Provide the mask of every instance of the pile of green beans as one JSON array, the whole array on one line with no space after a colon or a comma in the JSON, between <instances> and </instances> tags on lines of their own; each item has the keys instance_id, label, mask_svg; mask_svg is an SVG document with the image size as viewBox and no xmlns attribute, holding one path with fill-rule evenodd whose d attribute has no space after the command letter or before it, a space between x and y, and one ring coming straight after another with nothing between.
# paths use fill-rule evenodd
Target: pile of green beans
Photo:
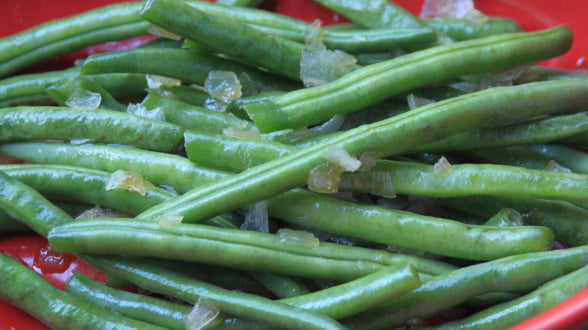
<instances>
[{"instance_id":1,"label":"pile of green beans","mask_svg":"<svg viewBox=\"0 0 588 330\"><path fill-rule=\"evenodd\" d=\"M52 250L73 254L107 275L108 284L100 284L76 272L62 292L13 259L0 254L0 296L54 328L186 329L189 318L202 316L202 305L218 310L204 329L385 329L416 324L447 309L470 306L469 316L434 329L467 328L504 329L554 305L586 287L588 256L588 157L575 147L585 146L588 133L588 76L535 66L537 61L560 55L571 47L572 32L564 26L524 33L515 21L494 17L477 24L458 18L419 19L387 0L370 9L368 1L316 0L353 22L316 29L315 25L255 8L259 1L218 1L149 0L109 6L39 26L0 40L0 78L42 60L96 43L145 34L159 27L177 40L157 40L138 48L92 55L80 66L52 72L17 75L0 80L0 155L19 162L0 165L0 232L4 237L27 229L47 238ZM344 76L314 87L303 88L303 54L323 48L350 53L359 60ZM227 101L213 98L209 85L218 72L232 73L238 78L241 97ZM522 76L502 86L467 92L454 88L461 83L476 84L523 65L528 67ZM96 108L84 109L75 106L79 94L101 98ZM129 175L122 183L143 182L145 188L110 186L120 171ZM96 205L106 211L105 219L83 219ZM329 194L314 187L316 181L330 184ZM322 34L315 40L307 39L312 31ZM559 242L568 245L566 249L552 250ZM163 296L146 296L145 290Z\"/></svg>"}]
</instances>

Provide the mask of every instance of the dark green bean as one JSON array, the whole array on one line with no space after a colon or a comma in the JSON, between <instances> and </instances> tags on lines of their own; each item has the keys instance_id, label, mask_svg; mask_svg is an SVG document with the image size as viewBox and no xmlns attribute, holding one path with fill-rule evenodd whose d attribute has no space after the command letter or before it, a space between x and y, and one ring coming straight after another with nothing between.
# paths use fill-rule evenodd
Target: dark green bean
<instances>
[{"instance_id":1,"label":"dark green bean","mask_svg":"<svg viewBox=\"0 0 588 330\"><path fill-rule=\"evenodd\" d=\"M41 235L46 236L50 229L57 225L66 223L73 220L69 215L56 206L51 203L35 190L0 171L0 190L2 193L0 196L0 210L8 213L13 217L26 225Z\"/></svg>"},{"instance_id":2,"label":"dark green bean","mask_svg":"<svg viewBox=\"0 0 588 330\"><path fill-rule=\"evenodd\" d=\"M555 83L538 83L509 88L495 88L428 105L374 124L361 126L318 144L300 150L233 176L191 191L169 202L164 203L140 215L141 218L154 218L167 213L183 215L186 222L200 221L250 203L268 198L298 186L306 184L311 169L326 161L320 153L339 143L351 155L358 156L367 151L381 152L384 157L399 154L415 146L457 133L466 129L474 129L549 113L577 111L584 107L587 95L588 84L580 82L565 83L561 81ZM542 97L542 102L537 102L537 97Z\"/></svg>"},{"instance_id":3,"label":"dark green bean","mask_svg":"<svg viewBox=\"0 0 588 330\"><path fill-rule=\"evenodd\" d=\"M399 298L386 303L378 309L359 314L356 318L351 318L347 324L350 328L365 329L387 329L401 325L408 320L417 317L426 317L459 304L473 297L486 293L499 291L504 292L524 292L534 289L540 285L583 267L588 263L588 246L562 250L533 253L504 258L489 262L461 268L455 271L438 276L423 283L421 287Z\"/></svg>"},{"instance_id":4,"label":"dark green bean","mask_svg":"<svg viewBox=\"0 0 588 330\"><path fill-rule=\"evenodd\" d=\"M125 113L102 110L81 110L62 107L16 107L0 109L0 141L9 141L47 139L71 140L82 139L89 139L96 143L114 143L161 151L172 152L176 151L182 140L183 131L180 127L170 124L152 120Z\"/></svg>"},{"instance_id":5,"label":"dark green bean","mask_svg":"<svg viewBox=\"0 0 588 330\"><path fill-rule=\"evenodd\" d=\"M300 55L305 46L299 43L264 33L239 21L227 20L215 15L204 12L182 2L173 0L147 0L141 10L141 17L168 30L201 44L215 52L222 53L232 57L236 60L257 67L262 67L295 80L300 78Z\"/></svg>"},{"instance_id":6,"label":"dark green bean","mask_svg":"<svg viewBox=\"0 0 588 330\"><path fill-rule=\"evenodd\" d=\"M22 223L19 222L5 212L4 211L0 211L0 233L13 232L24 231L28 231L31 229L30 228Z\"/></svg>"},{"instance_id":7,"label":"dark green bean","mask_svg":"<svg viewBox=\"0 0 588 330\"><path fill-rule=\"evenodd\" d=\"M521 297L487 309L458 321L451 322L427 329L434 329L438 330L447 329L505 329L518 324L531 317L549 309L569 298L573 295L588 287L588 266L585 266L573 272L551 281L530 293Z\"/></svg>"},{"instance_id":8,"label":"dark green bean","mask_svg":"<svg viewBox=\"0 0 588 330\"><path fill-rule=\"evenodd\" d=\"M289 128L295 128L315 124L328 119L338 113L352 112L396 94L422 86L435 83L468 74L497 71L564 53L570 47L571 31L563 26L551 29L528 33L516 33L483 38L436 47L358 69L332 82L319 86L292 92L274 98L267 102L261 102L257 105L249 104L244 106L245 110L263 133Z\"/></svg>"},{"instance_id":9,"label":"dark green bean","mask_svg":"<svg viewBox=\"0 0 588 330\"><path fill-rule=\"evenodd\" d=\"M66 292L95 304L104 308L131 318L167 328L181 330L185 330L184 319L190 311L190 306L167 301L153 297L145 296L112 288L95 281L80 273L75 272L68 280L66 286Z\"/></svg>"},{"instance_id":10,"label":"dark green bean","mask_svg":"<svg viewBox=\"0 0 588 330\"><path fill-rule=\"evenodd\" d=\"M315 312L307 311L269 300L261 297L233 291L226 290L173 273L163 268L145 264L129 259L86 256L83 258L99 269L130 281L139 286L154 292L165 294L193 303L202 298L212 302L219 310L236 316L268 323L281 327L296 329L344 329L341 325L329 318Z\"/></svg>"},{"instance_id":11,"label":"dark green bean","mask_svg":"<svg viewBox=\"0 0 588 330\"><path fill-rule=\"evenodd\" d=\"M161 327L127 318L87 302L77 297L56 288L32 270L15 260L0 254L0 281L2 285L0 289L0 297L23 309L50 327L58 329L137 329L147 330L165 329Z\"/></svg>"},{"instance_id":12,"label":"dark green bean","mask_svg":"<svg viewBox=\"0 0 588 330\"><path fill-rule=\"evenodd\" d=\"M517 147L495 148L479 150L470 150L466 153L467 157L472 158L478 162L499 164L548 171L573 172L566 167L523 146L515 146Z\"/></svg>"},{"instance_id":13,"label":"dark green bean","mask_svg":"<svg viewBox=\"0 0 588 330\"><path fill-rule=\"evenodd\" d=\"M287 81L227 59L220 58L210 54L182 49L153 49L145 48L120 51L91 55L85 61L81 72L85 75L112 72L142 73L159 75L179 79L188 83L195 83L203 86L210 71L217 70L234 72L238 75L243 73L249 76L257 89L261 91L282 90L290 90L298 88L297 84Z\"/></svg>"}]
</instances>

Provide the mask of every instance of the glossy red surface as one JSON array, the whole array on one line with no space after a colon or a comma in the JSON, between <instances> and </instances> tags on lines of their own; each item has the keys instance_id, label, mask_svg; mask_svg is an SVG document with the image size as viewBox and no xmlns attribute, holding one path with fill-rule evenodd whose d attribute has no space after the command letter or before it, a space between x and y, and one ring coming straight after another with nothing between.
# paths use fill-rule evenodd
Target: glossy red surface
<instances>
[{"instance_id":1,"label":"glossy red surface","mask_svg":"<svg viewBox=\"0 0 588 330\"><path fill-rule=\"evenodd\" d=\"M569 69L588 69L588 38L585 33L588 29L588 22L585 18L586 8L586 0L475 0L476 7L487 15L512 17L518 21L524 30L531 31L558 25L567 25L575 31L575 38L573 47L566 55L541 63L545 65ZM58 288L63 288L66 279L76 270L103 281L105 276L71 255L58 253L48 247L46 240L35 235L26 234L15 236L0 236L0 252L13 256L42 275ZM0 37L8 36L48 20L66 16L120 1L121 0L95 0L87 1L65 0L17 0L13 1L0 1L0 12L4 15L0 23ZM588 329L588 289L555 308L513 328L517 330L530 329L538 330L573 329ZM264 6L268 9L284 14L309 21L319 18L326 24L345 22L345 18L331 12L309 0L266 0ZM43 325L27 314L5 302L0 300L0 330L7 329L17 330L46 329ZM75 58L81 58L93 53L134 46L143 41L133 40L126 43L110 43L90 48L46 62L31 70L43 70L56 68L71 64ZM396 2L413 13L418 14L424 0L397 0Z\"/></svg>"}]
</instances>

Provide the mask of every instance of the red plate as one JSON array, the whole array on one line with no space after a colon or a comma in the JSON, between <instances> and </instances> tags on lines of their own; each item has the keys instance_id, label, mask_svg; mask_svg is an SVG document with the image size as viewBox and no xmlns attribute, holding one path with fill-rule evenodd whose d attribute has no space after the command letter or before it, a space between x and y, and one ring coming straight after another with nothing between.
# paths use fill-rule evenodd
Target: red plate
<instances>
[{"instance_id":1,"label":"red plate","mask_svg":"<svg viewBox=\"0 0 588 330\"><path fill-rule=\"evenodd\" d=\"M588 29L588 21L585 17L586 12L586 0L475 0L477 9L488 15L510 17L516 19L524 30L531 31L559 25L566 25L575 31L575 39L572 48L566 55L541 63L550 66L569 69L588 69L588 38L584 34ZM12 255L42 275L59 288L63 288L65 281L75 269L102 281L103 275L71 255L57 253L51 250L44 239L28 234L12 237L0 237L0 252ZM11 35L45 21L70 15L109 4L123 1L117 0L97 0L87 1L65 0L18 0L0 2L0 11L3 15L0 25L0 37ZM588 329L588 288L562 304L514 328L518 330L529 329L537 330L574 329ZM319 18L326 24L341 22L346 20L309 0L266 0L266 8L287 15L309 21ZM18 330L47 329L36 320L20 310L0 300L0 330L7 329ZM111 43L97 47L92 47L81 52L46 62L45 67L70 65L73 59L85 56L90 53L105 51L127 46L123 43ZM396 2L413 13L418 14L424 0L397 0Z\"/></svg>"}]
</instances>

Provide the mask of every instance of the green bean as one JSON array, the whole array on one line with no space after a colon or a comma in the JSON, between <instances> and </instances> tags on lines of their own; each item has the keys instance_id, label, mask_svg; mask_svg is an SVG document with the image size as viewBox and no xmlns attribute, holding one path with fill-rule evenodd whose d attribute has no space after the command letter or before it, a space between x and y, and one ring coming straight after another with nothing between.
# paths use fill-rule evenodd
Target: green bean
<instances>
[{"instance_id":1,"label":"green bean","mask_svg":"<svg viewBox=\"0 0 588 330\"><path fill-rule=\"evenodd\" d=\"M576 114L543 118L496 128L489 128L461 133L417 148L413 152L438 152L462 150L476 150L488 148L493 148L514 146L527 144L544 143L555 141L588 132L588 114L584 112Z\"/></svg>"},{"instance_id":2,"label":"green bean","mask_svg":"<svg viewBox=\"0 0 588 330\"><path fill-rule=\"evenodd\" d=\"M289 128L295 128L315 124L328 119L338 113L352 112L396 94L422 86L439 82L462 75L503 70L507 68L561 54L569 48L571 39L570 29L559 27L530 33L516 33L489 37L436 47L358 69L332 82L319 86L292 92L274 98L267 102L261 102L257 105L249 104L244 106L245 110L263 133Z\"/></svg>"},{"instance_id":3,"label":"green bean","mask_svg":"<svg viewBox=\"0 0 588 330\"><path fill-rule=\"evenodd\" d=\"M150 182L156 185L162 185L171 187L181 193L205 183L212 182L227 176L229 173L198 167L187 159L177 155L151 152L139 149L110 145L94 145L90 144L73 146L69 144L36 142L38 143L31 143L0 144L0 153L12 155L36 163L69 165L95 169L99 171L114 172L118 170L124 170L139 173Z\"/></svg>"},{"instance_id":4,"label":"green bean","mask_svg":"<svg viewBox=\"0 0 588 330\"><path fill-rule=\"evenodd\" d=\"M18 55L0 64L0 76L5 76L27 66L48 58L58 55L65 54L87 46L97 44L102 42L125 39L146 34L148 33L148 23L140 21L116 26L107 27L68 37L58 41L41 45L37 48L31 50L14 52L14 42L4 43L0 44L0 53L10 53ZM46 32L53 30L50 28L44 31L42 30L36 30L46 36L32 36L33 32L30 30L23 32L25 35L18 34L14 36L16 42L21 42L23 37L29 40L36 40L48 39ZM102 18L97 18L96 21L105 22L109 21ZM26 42L20 44L33 45L35 44ZM56 33L57 36L62 35L62 33ZM86 22L84 25L93 25ZM8 50L4 47L10 47ZM71 29L75 31L79 29Z\"/></svg>"},{"instance_id":5,"label":"green bean","mask_svg":"<svg viewBox=\"0 0 588 330\"><path fill-rule=\"evenodd\" d=\"M258 5L263 0L221 0L217 2L224 5L227 5L243 7L254 7Z\"/></svg>"},{"instance_id":6,"label":"green bean","mask_svg":"<svg viewBox=\"0 0 588 330\"><path fill-rule=\"evenodd\" d=\"M86 256L84 258L94 266L101 270L115 275L130 281L141 287L151 291L168 295L193 303L202 298L211 302L220 310L229 314L236 316L268 323L281 327L296 329L344 329L338 323L318 313L304 310L269 300L261 297L233 291L226 290L173 273L163 268L145 264L129 259Z\"/></svg>"},{"instance_id":7,"label":"green bean","mask_svg":"<svg viewBox=\"0 0 588 330\"><path fill-rule=\"evenodd\" d=\"M551 246L548 233L543 229L534 228L522 229L505 229L469 226L449 220L430 217L343 201L301 189L295 189L269 200L268 207L269 214L280 218L290 223L317 230L353 237L361 238L369 241L415 249L421 249L435 253L473 259L490 259L514 253L535 250L542 250ZM172 186L182 192L193 186L215 181L229 174L219 171L205 170L182 158L128 148L92 145L72 146L57 144L28 143L0 145L1 152L36 162L69 164L111 171L122 169L139 173L154 183ZM420 272L436 274L448 271L448 266L418 258L411 261ZM489 249L498 234L504 241L499 249ZM425 242L421 239L423 232L431 232L431 238ZM434 235L432 227L442 231L444 235ZM460 236L459 240L446 238Z\"/></svg>"},{"instance_id":8,"label":"green bean","mask_svg":"<svg viewBox=\"0 0 588 330\"><path fill-rule=\"evenodd\" d=\"M384 157L399 154L412 147L454 134L466 129L474 129L547 113L575 110L584 106L588 84L575 82L567 84L561 82L553 83L538 83L509 88L496 88L428 105L374 124L361 126L318 144L300 150L283 157L255 167L232 177L190 191L174 200L162 204L139 215L140 218L154 218L167 213L183 215L186 222L200 221L250 203L268 198L282 192L305 184L311 169L325 161L321 153L334 145L339 144L352 155L358 156L367 151L381 152ZM537 102L538 95L542 98L542 102Z\"/></svg>"},{"instance_id":9,"label":"green bean","mask_svg":"<svg viewBox=\"0 0 588 330\"><path fill-rule=\"evenodd\" d=\"M31 229L30 228L22 223L19 222L12 217L4 211L0 211L0 233L14 232L23 231L28 231Z\"/></svg>"},{"instance_id":10,"label":"green bean","mask_svg":"<svg viewBox=\"0 0 588 330\"><path fill-rule=\"evenodd\" d=\"M301 282L291 277L276 274L263 271L250 271L247 273L279 298L290 298L310 293L308 288Z\"/></svg>"},{"instance_id":11,"label":"green bean","mask_svg":"<svg viewBox=\"0 0 588 330\"><path fill-rule=\"evenodd\" d=\"M84 77L94 82L103 88L115 98L118 99L127 100L142 99L146 94L145 89L148 87L145 75L143 74L121 73L104 73L106 74L86 75Z\"/></svg>"},{"instance_id":12,"label":"green bean","mask_svg":"<svg viewBox=\"0 0 588 330\"><path fill-rule=\"evenodd\" d=\"M158 108L163 111L167 122L175 124L187 129L199 130L217 133L221 133L224 128L236 127L245 130L253 130L254 126L251 122L234 117L233 115L192 105L167 97L165 97L157 93L151 93L143 100L142 104L148 109L154 109Z\"/></svg>"},{"instance_id":13,"label":"green bean","mask_svg":"<svg viewBox=\"0 0 588 330\"><path fill-rule=\"evenodd\" d=\"M424 27L420 28L401 29L395 28L384 28L365 30L361 29L340 31L323 30L323 37L322 42L330 49L336 49L351 53L362 53L386 51L395 48L400 48L417 43L435 42L436 36L432 28ZM255 28L263 32L301 43L305 40L304 29L294 31L280 28L251 25Z\"/></svg>"},{"instance_id":14,"label":"green bean","mask_svg":"<svg viewBox=\"0 0 588 330\"><path fill-rule=\"evenodd\" d=\"M0 288L0 297L23 309L52 328L67 329L88 329L92 328L113 329L165 329L158 326L130 319L97 306L56 288L32 270L15 260L0 254L0 280L3 284Z\"/></svg>"},{"instance_id":15,"label":"green bean","mask_svg":"<svg viewBox=\"0 0 588 330\"><path fill-rule=\"evenodd\" d=\"M541 145L536 145L526 146L530 149L539 154L554 160L566 167L570 168L573 172L580 173L588 173L588 155L585 153L563 145L553 144L543 144Z\"/></svg>"},{"instance_id":16,"label":"green bean","mask_svg":"<svg viewBox=\"0 0 588 330\"><path fill-rule=\"evenodd\" d=\"M63 107L15 107L0 109L0 141L8 141L46 139L74 140L79 139L89 139L96 143L116 143L154 150L171 152L176 151L182 139L183 130L175 125L156 121L124 113L104 110L82 110Z\"/></svg>"},{"instance_id":17,"label":"green bean","mask_svg":"<svg viewBox=\"0 0 588 330\"><path fill-rule=\"evenodd\" d=\"M336 12L341 14L360 26L367 28L378 28L385 27L406 28L421 27L425 25L416 17L396 4L386 1L375 2L376 6L368 0L361 0L350 3L340 0L314 0L319 3Z\"/></svg>"},{"instance_id":18,"label":"green bean","mask_svg":"<svg viewBox=\"0 0 588 330\"><path fill-rule=\"evenodd\" d=\"M31 187L43 195L55 199L83 202L112 208L128 214L137 214L148 208L173 198L174 195L160 188L154 191L148 189L143 197L139 193L123 189L106 190L105 186L110 178L110 173L82 168L68 166L50 165L1 165L0 170L17 180Z\"/></svg>"},{"instance_id":19,"label":"green bean","mask_svg":"<svg viewBox=\"0 0 588 330\"><path fill-rule=\"evenodd\" d=\"M46 85L45 90L60 106L67 106L66 102L77 88L90 92L100 94L101 99L100 108L108 110L126 111L126 106L116 101L112 95L98 84L84 77L74 77L69 79L57 81Z\"/></svg>"},{"instance_id":20,"label":"green bean","mask_svg":"<svg viewBox=\"0 0 588 330\"><path fill-rule=\"evenodd\" d=\"M50 229L56 225L65 223L73 220L69 215L51 203L35 190L0 171L0 186L2 193L0 196L0 209L26 225L41 235L46 236Z\"/></svg>"},{"instance_id":21,"label":"green bean","mask_svg":"<svg viewBox=\"0 0 588 330\"><path fill-rule=\"evenodd\" d=\"M588 211L582 208L566 202L558 201L526 199L520 199L493 197L484 197L474 196L472 197L449 198L439 199L440 204L471 214L486 217L490 217L504 207L509 207L526 214L523 220L524 223L537 226L546 226L553 230L557 240L572 246L588 245L588 224L585 220L588 215Z\"/></svg>"},{"instance_id":22,"label":"green bean","mask_svg":"<svg viewBox=\"0 0 588 330\"><path fill-rule=\"evenodd\" d=\"M178 79L188 83L195 83L203 86L210 71L217 70L234 72L238 75L243 73L249 76L257 89L261 91L282 90L291 90L297 88L296 84L270 75L255 69L227 59L220 58L210 54L182 49L134 49L91 55L85 61L81 71L83 75L113 72L142 73L159 75Z\"/></svg>"},{"instance_id":23,"label":"green bean","mask_svg":"<svg viewBox=\"0 0 588 330\"><path fill-rule=\"evenodd\" d=\"M566 139L559 142L561 142L571 144L579 146L586 148L588 148L588 134L584 133L585 134L579 134Z\"/></svg>"},{"instance_id":24,"label":"green bean","mask_svg":"<svg viewBox=\"0 0 588 330\"><path fill-rule=\"evenodd\" d=\"M515 146L517 147L495 148L480 150L469 150L466 155L478 162L492 163L540 170L549 171L572 172L571 170L558 163L553 160L543 156L529 149L525 146Z\"/></svg>"},{"instance_id":25,"label":"green bean","mask_svg":"<svg viewBox=\"0 0 588 330\"><path fill-rule=\"evenodd\" d=\"M168 0L147 0L141 10L141 17L168 30L201 44L213 51L231 56L236 60L246 63L251 66L262 67L295 80L299 80L300 74L300 55L305 46L299 43L264 33L239 21L227 20L215 15L204 12L180 1Z\"/></svg>"},{"instance_id":26,"label":"green bean","mask_svg":"<svg viewBox=\"0 0 588 330\"><path fill-rule=\"evenodd\" d=\"M584 70L566 70L555 68L539 66L532 66L516 81L519 83L523 83L535 81L556 80L588 80L588 73Z\"/></svg>"},{"instance_id":27,"label":"green bean","mask_svg":"<svg viewBox=\"0 0 588 330\"><path fill-rule=\"evenodd\" d=\"M551 281L530 293L521 297L487 309L458 321L451 322L430 328L439 330L444 329L505 329L520 323L527 319L544 311L564 301L588 286L588 266L585 266L573 272Z\"/></svg>"},{"instance_id":28,"label":"green bean","mask_svg":"<svg viewBox=\"0 0 588 330\"><path fill-rule=\"evenodd\" d=\"M208 93L204 92L202 88L196 85L186 86L181 85L179 86L161 86L160 89L164 91L172 94L172 96L178 99L183 102L198 106L203 106L210 97Z\"/></svg>"},{"instance_id":29,"label":"green bean","mask_svg":"<svg viewBox=\"0 0 588 330\"><path fill-rule=\"evenodd\" d=\"M339 281L351 280L373 272L382 265L366 261L362 262L348 261L325 257L316 257L305 254L296 254L287 251L287 243L281 243L279 237L271 234L260 236L246 231L215 228L207 229L197 225L161 226L155 223L116 219L116 221L76 221L76 225L66 229L62 227L51 232L49 236L50 244L56 251L110 255L121 254L164 258L233 267L246 270L262 270L296 276L324 278ZM206 236L207 232L222 234L227 233L240 237L229 240ZM275 244L269 248L253 242L254 239L273 240ZM109 244L98 243L107 237L109 238ZM179 234L177 230L186 230L185 235Z\"/></svg>"},{"instance_id":30,"label":"green bean","mask_svg":"<svg viewBox=\"0 0 588 330\"><path fill-rule=\"evenodd\" d=\"M345 318L378 306L382 303L399 297L417 288L421 285L417 272L411 266L399 264L395 266L386 267L362 278L333 287L315 292L305 295L287 299L280 300L280 302L305 309L316 311L336 319L340 319Z\"/></svg>"},{"instance_id":31,"label":"green bean","mask_svg":"<svg viewBox=\"0 0 588 330\"><path fill-rule=\"evenodd\" d=\"M190 306L171 302L156 298L132 293L112 288L95 281L80 273L75 272L68 280L66 286L66 292L95 304L104 308L131 318L167 328L173 329L184 330L185 326L183 320L190 311Z\"/></svg>"},{"instance_id":32,"label":"green bean","mask_svg":"<svg viewBox=\"0 0 588 330\"><path fill-rule=\"evenodd\" d=\"M521 29L518 23L512 19L501 17L486 17L480 22L468 22L467 19L448 17L437 17L433 19L423 20L425 24L434 28L438 31L447 35L456 41L460 41L484 37L498 34L520 32Z\"/></svg>"},{"instance_id":33,"label":"green bean","mask_svg":"<svg viewBox=\"0 0 588 330\"><path fill-rule=\"evenodd\" d=\"M45 95L44 86L51 82L68 78L78 75L81 68L75 67L67 70L20 75L4 79L0 81L0 107L23 105L32 105L26 103L37 98L48 101L44 104L53 104L51 98Z\"/></svg>"},{"instance_id":34,"label":"green bean","mask_svg":"<svg viewBox=\"0 0 588 330\"><path fill-rule=\"evenodd\" d=\"M397 299L388 302L379 308L360 314L345 324L351 328L388 329L402 324L406 321L415 317L426 317L459 304L473 297L486 293L499 291L504 292L525 292L545 283L585 266L588 261L588 246L564 250L559 250L526 254L508 257L459 269L436 277L425 282L417 289Z\"/></svg>"}]
</instances>

